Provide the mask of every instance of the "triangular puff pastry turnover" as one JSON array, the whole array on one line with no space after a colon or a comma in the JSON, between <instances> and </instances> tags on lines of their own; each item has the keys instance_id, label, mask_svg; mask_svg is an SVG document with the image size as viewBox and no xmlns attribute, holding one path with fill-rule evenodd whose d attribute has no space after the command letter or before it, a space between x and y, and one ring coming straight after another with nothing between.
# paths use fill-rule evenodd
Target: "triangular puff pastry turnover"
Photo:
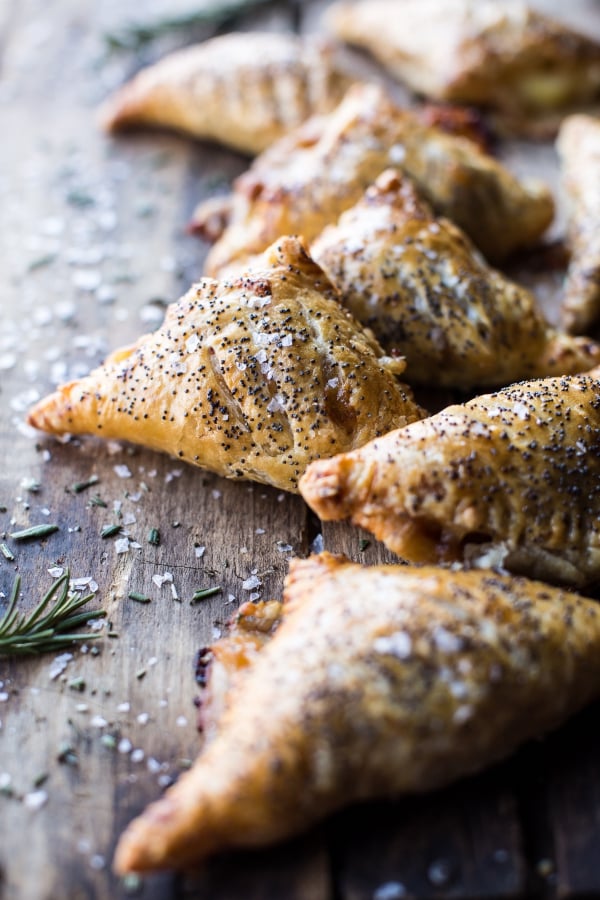
<instances>
[{"instance_id":1,"label":"triangular puff pastry turnover","mask_svg":"<svg viewBox=\"0 0 600 900\"><path fill-rule=\"evenodd\" d=\"M304 560L292 560L285 589L283 623L234 687L217 735L186 774L126 829L117 846L115 866L119 873L188 866L219 850L266 845L301 831L333 811L362 799L429 791L482 768L512 752L522 742L553 727L600 694L600 610L594 602L543 584L490 573L396 566L365 568L326 554Z\"/></svg>"},{"instance_id":2,"label":"triangular puff pastry turnover","mask_svg":"<svg viewBox=\"0 0 600 900\"><path fill-rule=\"evenodd\" d=\"M106 128L113 131L134 125L158 125L178 130L197 138L212 139L248 154L259 153L284 134L314 114L329 112L341 99L350 81L335 64L333 47L322 39L296 37L289 33L229 33L172 54L143 70L106 102L101 112L101 120Z\"/></svg>"},{"instance_id":3,"label":"triangular puff pastry turnover","mask_svg":"<svg viewBox=\"0 0 600 900\"><path fill-rule=\"evenodd\" d=\"M348 518L370 531L396 553L410 561L420 563L470 561L480 565L501 565L506 569L551 581L580 587L600 579L600 381L590 374L524 382L446 409L432 417L372 441L358 451L311 465L300 483L301 494L317 514L324 520Z\"/></svg>"},{"instance_id":4,"label":"triangular puff pastry turnover","mask_svg":"<svg viewBox=\"0 0 600 900\"><path fill-rule=\"evenodd\" d=\"M600 321L600 119L582 115L566 118L560 129L557 145L562 165L564 186L570 205L569 216L568 239L571 255L565 287L565 295L562 308L564 322L569 331L578 334L597 326Z\"/></svg>"},{"instance_id":5,"label":"triangular puff pastry turnover","mask_svg":"<svg viewBox=\"0 0 600 900\"><path fill-rule=\"evenodd\" d=\"M569 28L518 0L361 0L335 4L328 12L327 22L338 37L368 50L393 74L420 94L439 100L488 108L495 116L495 124L506 131L542 137L556 131L563 115L578 109L600 106L600 43Z\"/></svg>"},{"instance_id":6,"label":"triangular puff pastry turnover","mask_svg":"<svg viewBox=\"0 0 600 900\"><path fill-rule=\"evenodd\" d=\"M417 116L396 106L379 86L370 84L351 87L339 107L327 116L313 118L282 139L255 160L249 170L237 179L223 221L227 225L207 258L206 271L211 275L262 251L281 235L298 234L312 242L327 224L336 222L340 214L359 200L367 187L387 168L394 165L410 176L437 212L460 224L489 259L502 259L521 246L535 243L553 217L553 201L547 188L537 180L522 183L492 157L481 151L473 142L425 125ZM196 225L212 240L220 233L215 227L215 201L197 210Z\"/></svg>"},{"instance_id":7,"label":"triangular puff pastry turnover","mask_svg":"<svg viewBox=\"0 0 600 900\"><path fill-rule=\"evenodd\" d=\"M354 207L342 214L337 225L328 226L311 246L311 254L340 292L342 301L357 319L370 327L386 351L406 356L409 381L464 389L503 385L526 378L586 371L600 363L600 346L589 340L560 334L547 323L532 293L514 283L489 266L461 230L447 219L435 218L428 204L421 200L409 178L387 169Z\"/></svg>"},{"instance_id":8,"label":"triangular puff pastry turnover","mask_svg":"<svg viewBox=\"0 0 600 900\"><path fill-rule=\"evenodd\" d=\"M297 239L285 238L264 255L263 266L227 283L204 279L168 311L162 328L141 338L135 345L117 351L89 376L62 386L30 411L29 423L52 433L92 433L102 437L128 440L165 452L228 477L253 479L293 491L310 460L357 446L377 435L415 420L423 414L395 376L404 369L404 360L387 357L372 337L325 291L334 292L321 269L309 258Z\"/></svg>"}]
</instances>

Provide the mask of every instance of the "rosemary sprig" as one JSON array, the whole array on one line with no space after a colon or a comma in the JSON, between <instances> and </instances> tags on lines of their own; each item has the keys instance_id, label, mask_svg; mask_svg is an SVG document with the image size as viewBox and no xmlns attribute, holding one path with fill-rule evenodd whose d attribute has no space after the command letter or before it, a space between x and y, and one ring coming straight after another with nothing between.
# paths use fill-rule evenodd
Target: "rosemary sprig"
<instances>
[{"instance_id":1,"label":"rosemary sprig","mask_svg":"<svg viewBox=\"0 0 600 900\"><path fill-rule=\"evenodd\" d=\"M206 5L195 11L177 16L162 18L146 24L132 23L118 30L106 33L104 38L108 51L136 51L159 37L172 32L183 31L202 25L210 25L216 28L231 25L237 16L269 4L273 4L276 0L220 0L212 5Z\"/></svg>"},{"instance_id":2,"label":"rosemary sprig","mask_svg":"<svg viewBox=\"0 0 600 900\"><path fill-rule=\"evenodd\" d=\"M28 615L19 613L17 602L21 584L20 575L16 576L5 613L0 620L0 656L32 654L61 650L76 641L88 641L96 639L99 635L94 633L74 633L72 630L93 619L104 617L106 613L102 610L78 612L92 598L92 594L80 598L69 590L70 576L68 569L52 586L32 612ZM54 606L48 608L54 598Z\"/></svg>"}]
</instances>

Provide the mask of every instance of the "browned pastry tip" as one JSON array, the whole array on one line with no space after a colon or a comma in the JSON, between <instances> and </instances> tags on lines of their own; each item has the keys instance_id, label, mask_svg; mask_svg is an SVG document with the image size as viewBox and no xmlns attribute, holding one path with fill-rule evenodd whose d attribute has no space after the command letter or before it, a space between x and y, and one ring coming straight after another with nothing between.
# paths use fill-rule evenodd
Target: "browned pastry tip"
<instances>
[{"instance_id":1,"label":"browned pastry tip","mask_svg":"<svg viewBox=\"0 0 600 900\"><path fill-rule=\"evenodd\" d=\"M484 767L513 751L521 742L554 726L600 693L600 614L598 605L561 589L487 571L450 571L432 567L384 566L365 568L329 554L292 561L285 586L282 623L231 686L229 701L218 723L218 731L190 771L127 827L118 844L114 867L121 873L196 865L212 853L233 848L262 846L292 836L337 809L359 800L430 791Z\"/></svg>"}]
</instances>

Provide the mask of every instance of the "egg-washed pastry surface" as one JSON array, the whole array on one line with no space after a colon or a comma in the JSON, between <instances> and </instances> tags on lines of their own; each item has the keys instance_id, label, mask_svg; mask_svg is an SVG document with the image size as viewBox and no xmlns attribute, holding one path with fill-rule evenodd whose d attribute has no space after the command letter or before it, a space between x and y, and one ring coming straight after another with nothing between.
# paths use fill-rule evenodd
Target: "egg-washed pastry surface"
<instances>
[{"instance_id":1,"label":"egg-washed pastry surface","mask_svg":"<svg viewBox=\"0 0 600 900\"><path fill-rule=\"evenodd\" d=\"M555 133L564 114L583 108L600 108L600 43L569 28L518 0L362 0L335 4L328 12L327 23L338 37L370 51L391 73L418 93L434 99L486 107L494 113L496 126L508 132L541 137Z\"/></svg>"},{"instance_id":2,"label":"egg-washed pastry surface","mask_svg":"<svg viewBox=\"0 0 600 900\"><path fill-rule=\"evenodd\" d=\"M321 519L349 519L370 531L393 551L410 561L420 563L470 561L479 565L502 565L505 569L554 582L581 587L600 578L600 381L590 375L530 380L446 409L428 419L372 441L358 451L311 465L300 483L300 492Z\"/></svg>"},{"instance_id":3,"label":"egg-washed pastry surface","mask_svg":"<svg viewBox=\"0 0 600 900\"><path fill-rule=\"evenodd\" d=\"M464 389L504 385L524 378L586 371L600 363L600 346L589 340L560 334L547 323L532 294L490 267L461 230L447 219L435 217L427 203L421 200L410 180L395 170L386 170L355 206L343 213L337 225L328 226L311 246L311 254L341 293L342 301L358 320L369 326L385 349L406 357L409 382Z\"/></svg>"},{"instance_id":4,"label":"egg-washed pastry surface","mask_svg":"<svg viewBox=\"0 0 600 900\"><path fill-rule=\"evenodd\" d=\"M581 333L591 328L597 327L600 322L600 119L582 115L577 115L566 118L561 127L557 144L562 166L564 186L570 206L568 232L568 242L571 255L566 281L562 312L565 326L574 333Z\"/></svg>"},{"instance_id":5,"label":"egg-washed pastry surface","mask_svg":"<svg viewBox=\"0 0 600 900\"><path fill-rule=\"evenodd\" d=\"M419 190L437 211L461 225L489 259L502 259L519 247L535 243L553 218L553 201L547 188L538 181L519 182L506 168L467 139L448 134L422 123L417 116L398 108L376 84L352 86L339 107L328 116L315 117L279 141L256 159L250 169L236 180L227 208L220 204L220 215L215 215L215 201L197 211L195 225L210 239L218 238L206 261L206 273L213 275L262 251L282 234L298 234L311 241L343 212L359 200L365 189L389 166L399 167L415 181Z\"/></svg>"},{"instance_id":6,"label":"egg-washed pastry surface","mask_svg":"<svg viewBox=\"0 0 600 900\"><path fill-rule=\"evenodd\" d=\"M66 384L30 410L29 423L51 433L92 433L102 437L128 440L159 450L227 477L251 479L296 491L297 480L312 459L360 445L375 436L422 416L408 389L394 377L404 369L404 360L387 358L373 338L325 291L334 292L321 269L308 257L297 239L285 238L265 253L263 267L228 283L204 279L168 310L163 326L134 345L117 351L88 377Z\"/></svg>"},{"instance_id":7,"label":"egg-washed pastry surface","mask_svg":"<svg viewBox=\"0 0 600 900\"><path fill-rule=\"evenodd\" d=\"M112 131L136 125L154 125L172 128L198 138L212 139L248 154L259 153L284 134L313 115L331 110L341 99L350 82L335 64L333 46L318 38L301 38L291 34L250 32L227 34L170 54L159 62L143 70L106 102L101 112L103 126Z\"/></svg>"},{"instance_id":8,"label":"egg-washed pastry surface","mask_svg":"<svg viewBox=\"0 0 600 900\"><path fill-rule=\"evenodd\" d=\"M117 846L115 865L119 873L187 866L223 849L264 845L294 835L335 810L358 800L432 790L480 769L513 751L520 743L553 727L600 693L600 610L594 602L543 584L486 572L454 572L432 567L387 566L364 568L328 554L292 562L284 593L283 621L273 637L236 681L217 733L190 771L128 827Z\"/></svg>"}]
</instances>

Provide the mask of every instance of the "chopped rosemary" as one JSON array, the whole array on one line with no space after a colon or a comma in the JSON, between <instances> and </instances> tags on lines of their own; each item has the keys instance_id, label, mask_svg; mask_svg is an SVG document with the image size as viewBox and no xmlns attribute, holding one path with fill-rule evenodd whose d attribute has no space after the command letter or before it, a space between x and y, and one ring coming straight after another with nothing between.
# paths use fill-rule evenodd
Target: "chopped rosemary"
<instances>
[{"instance_id":1,"label":"chopped rosemary","mask_svg":"<svg viewBox=\"0 0 600 900\"><path fill-rule=\"evenodd\" d=\"M121 529L121 525L117 524L110 524L103 527L99 535L103 538L109 538L116 535Z\"/></svg>"},{"instance_id":2,"label":"chopped rosemary","mask_svg":"<svg viewBox=\"0 0 600 900\"><path fill-rule=\"evenodd\" d=\"M42 524L8 534L12 539L17 541L41 539L59 530L59 526L55 524Z\"/></svg>"},{"instance_id":3,"label":"chopped rosemary","mask_svg":"<svg viewBox=\"0 0 600 900\"><path fill-rule=\"evenodd\" d=\"M32 272L39 269L49 265L55 261L57 257L56 253L48 253L48 254L40 256L34 259L28 264L27 269L28 272Z\"/></svg>"},{"instance_id":4,"label":"chopped rosemary","mask_svg":"<svg viewBox=\"0 0 600 900\"><path fill-rule=\"evenodd\" d=\"M117 31L107 33L103 36L109 51L137 50L160 36L176 31L186 32L190 28L202 25L209 25L220 27L231 24L236 16L261 6L273 4L275 0L220 0L212 4L205 4L200 8L189 13L157 20L146 24L133 23Z\"/></svg>"},{"instance_id":5,"label":"chopped rosemary","mask_svg":"<svg viewBox=\"0 0 600 900\"><path fill-rule=\"evenodd\" d=\"M71 633L73 629L92 620L106 616L104 610L78 611L92 598L92 594L80 597L69 590L70 577L68 569L50 588L40 602L30 614L20 614L17 608L17 603L21 582L20 575L16 576L5 613L0 620L0 656L31 654L57 651L66 647L77 641L91 641L100 636L96 633ZM47 607L54 598L54 607L47 612Z\"/></svg>"},{"instance_id":6,"label":"chopped rosemary","mask_svg":"<svg viewBox=\"0 0 600 900\"><path fill-rule=\"evenodd\" d=\"M77 494L98 483L100 479L97 475L92 475L89 479L82 481L76 482L72 484L70 489L73 493Z\"/></svg>"},{"instance_id":7,"label":"chopped rosemary","mask_svg":"<svg viewBox=\"0 0 600 900\"><path fill-rule=\"evenodd\" d=\"M88 507L96 507L107 508L108 504L98 494L94 494L88 502Z\"/></svg>"},{"instance_id":8,"label":"chopped rosemary","mask_svg":"<svg viewBox=\"0 0 600 900\"><path fill-rule=\"evenodd\" d=\"M128 598L137 602L142 603L151 603L151 598L144 594L133 591L128 594Z\"/></svg>"},{"instance_id":9,"label":"chopped rosemary","mask_svg":"<svg viewBox=\"0 0 600 900\"><path fill-rule=\"evenodd\" d=\"M192 603L202 600L222 592L222 586L215 586L210 588L195 591L193 596L191 602Z\"/></svg>"},{"instance_id":10,"label":"chopped rosemary","mask_svg":"<svg viewBox=\"0 0 600 900\"><path fill-rule=\"evenodd\" d=\"M73 677L68 683L68 688L80 692L84 691L86 687L86 681L81 677Z\"/></svg>"},{"instance_id":11,"label":"chopped rosemary","mask_svg":"<svg viewBox=\"0 0 600 900\"><path fill-rule=\"evenodd\" d=\"M109 749L115 749L117 745L116 739L114 735L108 733L101 735L100 741L102 745Z\"/></svg>"},{"instance_id":12,"label":"chopped rosemary","mask_svg":"<svg viewBox=\"0 0 600 900\"><path fill-rule=\"evenodd\" d=\"M57 757L57 761L62 764L74 766L78 765L78 759L76 750L70 744L65 742L60 747Z\"/></svg>"},{"instance_id":13,"label":"chopped rosemary","mask_svg":"<svg viewBox=\"0 0 600 900\"><path fill-rule=\"evenodd\" d=\"M71 205L81 208L86 208L94 205L96 201L92 195L83 190L80 190L75 188L68 192L65 199Z\"/></svg>"},{"instance_id":14,"label":"chopped rosemary","mask_svg":"<svg viewBox=\"0 0 600 900\"><path fill-rule=\"evenodd\" d=\"M158 528L151 528L149 532L147 537L148 543L153 544L151 545L158 546L160 543L160 534Z\"/></svg>"},{"instance_id":15,"label":"chopped rosemary","mask_svg":"<svg viewBox=\"0 0 600 900\"><path fill-rule=\"evenodd\" d=\"M0 543L0 551L7 561L15 561L15 556L10 549L5 543Z\"/></svg>"},{"instance_id":16,"label":"chopped rosemary","mask_svg":"<svg viewBox=\"0 0 600 900\"><path fill-rule=\"evenodd\" d=\"M362 552L366 550L370 545L371 543L369 539L360 539L359 542L359 551Z\"/></svg>"},{"instance_id":17,"label":"chopped rosemary","mask_svg":"<svg viewBox=\"0 0 600 900\"><path fill-rule=\"evenodd\" d=\"M137 893L141 890L143 883L141 877L136 873L129 873L122 877L122 886L125 893L131 893L129 894Z\"/></svg>"},{"instance_id":18,"label":"chopped rosemary","mask_svg":"<svg viewBox=\"0 0 600 900\"><path fill-rule=\"evenodd\" d=\"M41 485L40 482L33 478L25 478L22 483L23 488L30 493L39 493L41 489Z\"/></svg>"},{"instance_id":19,"label":"chopped rosemary","mask_svg":"<svg viewBox=\"0 0 600 900\"><path fill-rule=\"evenodd\" d=\"M135 676L137 680L140 680L144 678L148 670L144 669L140 669L136 672L136 676Z\"/></svg>"}]
</instances>

